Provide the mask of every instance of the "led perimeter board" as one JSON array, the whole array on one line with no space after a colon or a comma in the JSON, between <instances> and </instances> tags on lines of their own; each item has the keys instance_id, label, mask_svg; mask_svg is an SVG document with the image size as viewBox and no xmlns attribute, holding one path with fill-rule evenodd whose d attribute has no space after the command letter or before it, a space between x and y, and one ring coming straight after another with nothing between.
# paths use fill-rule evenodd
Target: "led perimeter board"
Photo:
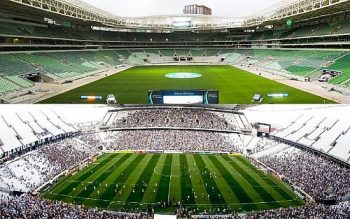
<instances>
[{"instance_id":1,"label":"led perimeter board","mask_svg":"<svg viewBox=\"0 0 350 219\"><path fill-rule=\"evenodd\" d=\"M219 104L219 91L217 90L181 90L183 91L168 90L154 91L150 90L149 92L148 90L148 104L152 105L175 104Z\"/></svg>"}]
</instances>

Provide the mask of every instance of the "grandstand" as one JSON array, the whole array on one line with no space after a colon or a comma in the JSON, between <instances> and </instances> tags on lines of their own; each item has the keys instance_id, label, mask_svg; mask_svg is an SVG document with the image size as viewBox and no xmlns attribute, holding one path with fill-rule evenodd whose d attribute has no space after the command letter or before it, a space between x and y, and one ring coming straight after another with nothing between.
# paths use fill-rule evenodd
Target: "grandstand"
<instances>
[{"instance_id":1,"label":"grandstand","mask_svg":"<svg viewBox=\"0 0 350 219\"><path fill-rule=\"evenodd\" d=\"M138 17L125 17L112 11L108 12L80 0L0 0L0 103L54 103L58 104L0 105L0 218L126 218L130 219L167 218L219 219L270 218L350 218L350 123L349 118L350 106L335 103L350 104L350 0L282 0L260 12L239 17L232 11L245 6L246 1L229 5L231 15L221 16L213 9L214 15L154 15ZM74 105L74 103L106 103L106 96L113 96L116 103L109 104ZM181 98L186 105L166 105L165 96L175 102ZM210 98L220 105L209 105ZM191 97L196 102L206 104L192 105ZM159 97L161 105L154 104ZM167 2L168 9L173 6Z\"/></svg>"},{"instance_id":2,"label":"grandstand","mask_svg":"<svg viewBox=\"0 0 350 219\"><path fill-rule=\"evenodd\" d=\"M316 116L314 117L304 117L299 118L290 125L285 129L278 132L273 135L305 146L313 149L318 150L331 155L346 162L350 161L350 156L349 151L346 150L347 146L347 141L349 138L349 132L350 128L349 124L341 120L336 119L324 118Z\"/></svg>"},{"instance_id":3,"label":"grandstand","mask_svg":"<svg viewBox=\"0 0 350 219\"><path fill-rule=\"evenodd\" d=\"M245 217L268 214L289 215L288 211L294 211L298 214L305 214L309 211L325 216L346 215L348 211L348 202L343 202L348 194L350 156L345 146L347 142L350 123L345 119L349 106L329 106L298 106L287 108L292 111L291 117L277 126L273 124L279 120L275 115L286 113L282 106L258 106L248 107L241 112L228 106L216 107L132 106L113 109L105 106L102 110L97 110L97 105L90 110L71 110L62 111L59 106L43 106L23 108L10 106L0 112L2 120L1 127L6 133L0 136L2 154L0 169L0 185L3 191L26 193L19 198L14 197L6 198L3 204L2 214L6 216L15 214L28 215L36 214L28 208L38 205L49 205L52 199L58 208L42 210L52 215L71 214L109 214L113 215L142 213L153 217L156 212L171 213L176 208L176 214L180 217L205 213L217 217ZM256 132L259 128L256 124L262 120L272 125L271 134L266 136L257 136ZM84 205L87 209L75 210L65 207L65 202ZM96 211L87 213L89 207L96 207L110 210L105 212ZM22 210L13 210L11 202L21 202ZM28 143L31 147L18 147L18 141ZM149 203L150 212L137 203ZM99 117L97 128L90 125ZM7 148L15 148L16 152L10 154ZM76 113L81 114L80 119L76 119ZM38 192L42 193L41 197L34 195ZM80 121L72 125L71 121ZM324 201L332 205L323 205ZM215 210L208 210L215 205ZM300 208L305 210L299 213Z\"/></svg>"},{"instance_id":4,"label":"grandstand","mask_svg":"<svg viewBox=\"0 0 350 219\"><path fill-rule=\"evenodd\" d=\"M30 95L29 102L34 102L41 97L59 93L70 88L63 87L52 89L51 83L62 84L81 80L77 84L84 84L94 76L104 74L120 66L134 66L158 64L193 64L198 63L231 65L256 69L292 79L317 81L323 69L337 70L342 73L330 79L328 85L314 83L325 88L325 94L329 90L335 90L346 95L350 85L349 67L349 38L350 34L348 0L325 1L322 5L315 0L314 4L304 5L295 1L283 1L261 14L242 19L213 16L208 17L186 15L191 20L192 26L186 30L176 28L171 20L178 16L154 16L138 18L134 17L127 18L112 14L77 0L50 0L47 6L14 0L5 0L0 3L4 12L0 20L0 93L4 102L18 102L20 96ZM79 17L69 10L80 10L86 19ZM293 11L289 16L284 16L289 7L302 9ZM70 7L68 11L55 10L60 7ZM346 103L346 98L342 96L337 101ZM38 90L49 90L46 94L39 94ZM52 20L46 18L44 13L49 13ZM91 11L95 11L94 20ZM23 14L27 15L24 19ZM291 21L288 25L287 20Z\"/></svg>"},{"instance_id":5,"label":"grandstand","mask_svg":"<svg viewBox=\"0 0 350 219\"><path fill-rule=\"evenodd\" d=\"M56 114L50 111L45 112L41 111L37 111L33 112L21 112L13 114L1 115L0 125L1 129L0 138L2 143L0 148L4 155L10 157L19 154L23 151L29 150L50 141L66 137L72 135L77 132L77 129L64 121Z\"/></svg>"}]
</instances>

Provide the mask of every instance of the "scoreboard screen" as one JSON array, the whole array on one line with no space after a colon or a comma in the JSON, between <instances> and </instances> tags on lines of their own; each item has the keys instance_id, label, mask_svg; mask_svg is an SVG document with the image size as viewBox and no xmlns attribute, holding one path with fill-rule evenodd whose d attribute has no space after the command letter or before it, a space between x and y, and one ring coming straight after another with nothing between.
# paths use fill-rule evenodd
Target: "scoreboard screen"
<instances>
[{"instance_id":1,"label":"scoreboard screen","mask_svg":"<svg viewBox=\"0 0 350 219\"><path fill-rule=\"evenodd\" d=\"M184 29L192 27L192 19L189 17L177 17L173 18L173 27L176 29Z\"/></svg>"},{"instance_id":2,"label":"scoreboard screen","mask_svg":"<svg viewBox=\"0 0 350 219\"><path fill-rule=\"evenodd\" d=\"M164 90L160 91L149 91L148 94L148 104L154 104L158 105L165 104L219 104L219 92L216 90L197 90L185 91Z\"/></svg>"},{"instance_id":3,"label":"scoreboard screen","mask_svg":"<svg viewBox=\"0 0 350 219\"><path fill-rule=\"evenodd\" d=\"M203 96L163 96L163 100L164 104L203 104Z\"/></svg>"},{"instance_id":4,"label":"scoreboard screen","mask_svg":"<svg viewBox=\"0 0 350 219\"><path fill-rule=\"evenodd\" d=\"M262 123L258 123L257 132L258 137L263 137L261 136L268 137L270 135L271 131L271 124Z\"/></svg>"}]
</instances>

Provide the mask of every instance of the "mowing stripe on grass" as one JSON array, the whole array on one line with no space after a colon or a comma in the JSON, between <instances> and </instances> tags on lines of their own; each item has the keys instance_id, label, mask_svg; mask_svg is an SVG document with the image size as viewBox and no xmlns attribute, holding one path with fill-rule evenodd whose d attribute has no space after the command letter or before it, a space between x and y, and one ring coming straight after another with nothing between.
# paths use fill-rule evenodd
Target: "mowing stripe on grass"
<instances>
[{"instance_id":1,"label":"mowing stripe on grass","mask_svg":"<svg viewBox=\"0 0 350 219\"><path fill-rule=\"evenodd\" d=\"M95 192L95 188L101 190L102 184L104 180L108 178L115 169L129 161L132 161L133 158L131 154L123 154L123 157L122 157L116 162L112 165L106 170L100 170L103 171L102 174L98 175L94 174L92 175L93 179L94 180L90 180L94 183L89 184L86 187L86 191L83 184L81 187L81 189L80 192L76 195L78 201L77 202L81 204L82 203L85 201L80 198L81 197L89 197ZM101 183L101 188L100 186Z\"/></svg>"},{"instance_id":2,"label":"mowing stripe on grass","mask_svg":"<svg viewBox=\"0 0 350 219\"><path fill-rule=\"evenodd\" d=\"M89 189L89 194L85 194L87 195L89 199L87 199L82 203L86 206L93 206L103 208L109 207L108 206L110 202L110 199L105 199L101 197L106 191L108 188L108 186L112 186L111 182L117 177L124 174L122 174L125 169L135 161L138 156L134 154L129 154L129 158L127 159L122 163L121 163L117 166L115 165L113 170L108 172L108 176L103 178L98 181L94 181L98 184L97 185L93 190ZM103 200L96 204L96 200Z\"/></svg>"},{"instance_id":3,"label":"mowing stripe on grass","mask_svg":"<svg viewBox=\"0 0 350 219\"><path fill-rule=\"evenodd\" d=\"M65 184L69 184L66 186L62 186L59 190L55 190L54 193L59 193L65 195L69 195L74 196L74 193L76 193L81 192L84 188L84 182L92 182L96 181L97 173L99 177L101 177L105 174L110 170L114 169L115 161L113 160L109 160L109 161L105 163L98 169L92 173L90 172L89 176L82 181L75 181L71 182L67 180L66 182L65 180ZM121 163L125 161L128 157L129 156L122 156L117 162L117 163ZM87 186L91 188L92 187L93 189L94 184L89 183ZM75 187L76 191L72 191ZM78 196L80 196L80 193L79 194ZM81 196L84 197L86 196Z\"/></svg>"},{"instance_id":4,"label":"mowing stripe on grass","mask_svg":"<svg viewBox=\"0 0 350 219\"><path fill-rule=\"evenodd\" d=\"M150 177L153 173L160 156L159 154L154 154L151 159L147 164L140 177L139 177L137 182L135 186L135 193L130 193L129 197L127 198L127 202L141 202L144 194L144 192L142 193L141 193L143 188L145 192L145 190L144 184L147 184L147 188L151 177Z\"/></svg>"},{"instance_id":5,"label":"mowing stripe on grass","mask_svg":"<svg viewBox=\"0 0 350 219\"><path fill-rule=\"evenodd\" d=\"M237 211L245 211L255 209L267 209L273 207L288 207L292 205L301 205L302 201L296 197L286 185L269 175L265 175L248 161L239 156L200 155L180 154L173 155L167 154L111 154L100 157L97 161L73 176L62 178L51 191L71 190L68 195L60 192L44 193L45 198L70 202L103 209L116 210L130 210L137 208L144 208L150 204L159 212L173 211L172 206L168 209L157 209L156 202L169 200L173 203L180 201L187 206L202 210L217 207L229 207ZM249 203L244 196L240 195L243 191L254 201ZM296 198L285 199L280 192L284 192ZM208 200L208 193L212 189L216 194L211 193ZM142 182L148 183L147 187L142 187ZM116 190L116 182L122 191ZM204 191L205 199L200 197ZM203 174L203 169L207 171L207 174ZM108 157L117 157L117 159L112 159ZM135 192L131 191L135 185ZM222 201L215 199L215 195ZM279 203L276 206L270 203ZM80 183L74 188L75 183ZM142 193L142 188L146 190ZM204 187L206 182L208 186Z\"/></svg>"},{"instance_id":6,"label":"mowing stripe on grass","mask_svg":"<svg viewBox=\"0 0 350 219\"><path fill-rule=\"evenodd\" d=\"M107 163L112 160L113 160L119 156L121 154L109 154L111 155L107 157L102 160L99 160L99 163L96 165L91 167L94 167L92 168L87 168L87 170L82 172L82 174L77 174L71 178L71 181L83 181L87 179L93 173L94 173Z\"/></svg>"},{"instance_id":7,"label":"mowing stripe on grass","mask_svg":"<svg viewBox=\"0 0 350 219\"><path fill-rule=\"evenodd\" d=\"M170 194L169 194L171 202L173 203L181 201L181 176L181 168L180 159L178 154L174 154L173 156L172 163L172 167L171 171L173 175L170 182Z\"/></svg>"},{"instance_id":8,"label":"mowing stripe on grass","mask_svg":"<svg viewBox=\"0 0 350 219\"><path fill-rule=\"evenodd\" d=\"M180 163L182 164L180 170L181 168L181 174L182 178L181 183L181 193L182 201L184 204L191 205L195 205L195 200L192 191L192 185L191 180L188 174L188 172L189 168L187 159L185 154L181 154L180 157Z\"/></svg>"},{"instance_id":9,"label":"mowing stripe on grass","mask_svg":"<svg viewBox=\"0 0 350 219\"><path fill-rule=\"evenodd\" d=\"M253 171L257 172L258 175L259 173L260 178L270 184L275 186L275 187L279 189L277 190L280 194L282 196L287 200L294 199L294 202L292 203L299 205L303 204L303 201L294 193L292 191L287 184L282 181L281 181L270 174L265 174L262 170L258 170L254 165L244 158L242 157L241 156L239 160L242 162L245 162L247 166L249 166L253 167L252 170Z\"/></svg>"},{"instance_id":10,"label":"mowing stripe on grass","mask_svg":"<svg viewBox=\"0 0 350 219\"><path fill-rule=\"evenodd\" d=\"M276 188L276 190L283 198L287 200L291 200L295 198L294 197L283 189L280 187L285 185L280 185L275 182L272 178L266 175L260 170L259 170L245 159L239 156L235 158L237 159L243 163L256 173L259 176L267 183L272 187ZM231 159L233 159L232 157Z\"/></svg>"},{"instance_id":11,"label":"mowing stripe on grass","mask_svg":"<svg viewBox=\"0 0 350 219\"><path fill-rule=\"evenodd\" d=\"M218 186L215 181L215 175L210 169L204 161L201 155L197 156L194 156L197 165L204 181L205 187L209 196L209 198L208 198L213 205L221 205L225 207L226 203L220 192L220 190Z\"/></svg>"},{"instance_id":12,"label":"mowing stripe on grass","mask_svg":"<svg viewBox=\"0 0 350 219\"><path fill-rule=\"evenodd\" d=\"M117 194L116 189L116 184L119 184L119 187L118 192L121 191L121 193L125 192L124 189L125 189L123 184L124 184L129 177L134 171L138 165L145 157L145 155L143 155L137 154L135 159L128 165L123 170L119 169L119 170L116 169L112 174L110 178L111 180L114 179L113 181L109 182L109 185L105 191L98 197L101 199L108 200L112 201L117 199L119 195L116 197ZM100 207L105 207L104 203L98 203L97 206ZM120 201L126 201L124 200L117 200Z\"/></svg>"},{"instance_id":13,"label":"mowing stripe on grass","mask_svg":"<svg viewBox=\"0 0 350 219\"><path fill-rule=\"evenodd\" d=\"M247 160L244 158L240 156L233 156L229 158L233 159L233 158L237 159L248 167L252 170L259 176L264 179L266 179L266 181L269 185L274 186L278 186L270 179L271 178L267 176L263 171L259 170L252 164Z\"/></svg>"},{"instance_id":14,"label":"mowing stripe on grass","mask_svg":"<svg viewBox=\"0 0 350 219\"><path fill-rule=\"evenodd\" d=\"M218 160L214 155L210 155L204 159L208 160L207 164L212 163L212 164L218 173L219 171L221 175L227 185L235 195L239 201L241 203L254 203L254 202L241 185L235 180L231 174ZM256 209L256 206L254 204L247 206L245 206L245 207L250 210ZM227 191L221 191L221 193L225 193ZM226 200L230 203L232 202L230 198L230 201Z\"/></svg>"},{"instance_id":15,"label":"mowing stripe on grass","mask_svg":"<svg viewBox=\"0 0 350 219\"><path fill-rule=\"evenodd\" d=\"M194 155L188 155L186 156L188 161L190 178L192 182L192 187L197 197L195 200L197 205L198 204L202 205L205 207L204 205L208 206L206 207L211 207L211 203L209 199L208 201L208 195L203 178L201 176L200 172L201 172L196 164L196 162L194 158Z\"/></svg>"},{"instance_id":16,"label":"mowing stripe on grass","mask_svg":"<svg viewBox=\"0 0 350 219\"><path fill-rule=\"evenodd\" d=\"M156 201L164 202L168 202L169 192L169 186L171 175L172 157L174 156L171 154L167 154L161 177L159 181L157 193L156 197Z\"/></svg>"},{"instance_id":17,"label":"mowing stripe on grass","mask_svg":"<svg viewBox=\"0 0 350 219\"><path fill-rule=\"evenodd\" d=\"M140 188L140 191L135 190L135 187L139 178L148 164L151 160L153 156L152 154L148 154L144 155L139 155L144 157L135 168L124 183L125 187L123 186L122 192L120 194L116 189L116 196L112 199L117 201L110 202L110 206L113 207L118 207L123 206L127 209L133 208L135 207L139 207L140 202L127 202L128 197L133 194L135 194L141 197L142 199L143 194Z\"/></svg>"},{"instance_id":18,"label":"mowing stripe on grass","mask_svg":"<svg viewBox=\"0 0 350 219\"><path fill-rule=\"evenodd\" d=\"M266 190L267 188L263 186L259 183L256 180L240 167L240 164L236 163L235 161L230 159L226 156L223 157L217 159L219 160L224 159L225 163L229 165L239 173L248 183L249 184L245 186L247 190L248 189L254 190L255 193L259 195L260 198L254 198L255 203L256 202L267 202L265 203L272 202L267 205L269 206L263 206L264 208L269 207L276 208L281 206L277 201L272 195L271 191L271 187L269 192ZM262 200L257 200L260 199Z\"/></svg>"},{"instance_id":19,"label":"mowing stripe on grass","mask_svg":"<svg viewBox=\"0 0 350 219\"><path fill-rule=\"evenodd\" d=\"M163 171L164 165L166 159L166 155L165 154L161 154L159 159L156 165L156 167L152 175L150 175L150 178L148 186L142 200L143 203L154 203L155 201L155 200L157 189L155 186L156 184L158 185L160 180L162 171Z\"/></svg>"},{"instance_id":20,"label":"mowing stripe on grass","mask_svg":"<svg viewBox=\"0 0 350 219\"><path fill-rule=\"evenodd\" d=\"M62 186L65 184L72 183L74 182L70 182L67 180L68 178L71 180L69 181L73 181L73 179L77 178L82 175L89 176L91 175L91 171L96 170L97 166L100 168L110 161L107 158L112 156L112 154L107 154L99 158L100 159L100 163L96 165L92 165L90 164L87 168L86 166L83 170L72 176L68 177L66 177L59 182L54 187L50 188L50 191L54 193L59 193L66 187ZM80 179L76 179L77 182L75 182L75 187L79 185Z\"/></svg>"},{"instance_id":21,"label":"mowing stripe on grass","mask_svg":"<svg viewBox=\"0 0 350 219\"><path fill-rule=\"evenodd\" d=\"M73 176L63 178L65 179L63 180L58 183L53 187L50 189L51 191L56 190L55 193L60 192L55 189L58 187L62 187L61 185L68 182L66 182L69 177L70 180L68 181L83 181L76 178L78 178L83 175L85 174L90 175L91 171L91 170L95 170L98 165L99 167L104 166L109 160L107 159L113 155L111 154L105 154L98 158L99 163L94 163L90 164L86 167L73 175Z\"/></svg>"},{"instance_id":22,"label":"mowing stripe on grass","mask_svg":"<svg viewBox=\"0 0 350 219\"><path fill-rule=\"evenodd\" d=\"M126 202L129 196L134 193L133 190L137 184L137 182L140 176L149 163L153 156L152 154L147 154L145 155L139 155L143 157L143 158L135 168L124 183L125 187L120 195L117 192L116 195L117 195L114 199L114 200L118 199L123 201ZM142 192L140 191L136 191L135 189L135 193L139 192L140 193ZM142 193L141 197L143 195ZM128 204L127 202L126 205Z\"/></svg>"},{"instance_id":23,"label":"mowing stripe on grass","mask_svg":"<svg viewBox=\"0 0 350 219\"><path fill-rule=\"evenodd\" d=\"M251 179L255 180L252 184L255 189L261 193L266 193L268 193L264 195L269 197L268 199L264 198L267 203L270 198L269 205L271 208L275 208L288 206L290 204L287 202L278 202L281 200L292 200L290 199L285 199L280 193L280 186L275 186L271 187L264 179L257 175L254 171L254 167L248 167L242 162L238 159L234 157L230 158L226 156L222 158L226 160L234 167L236 167L237 171L241 172L242 170L246 175L241 175L249 181L253 181Z\"/></svg>"}]
</instances>

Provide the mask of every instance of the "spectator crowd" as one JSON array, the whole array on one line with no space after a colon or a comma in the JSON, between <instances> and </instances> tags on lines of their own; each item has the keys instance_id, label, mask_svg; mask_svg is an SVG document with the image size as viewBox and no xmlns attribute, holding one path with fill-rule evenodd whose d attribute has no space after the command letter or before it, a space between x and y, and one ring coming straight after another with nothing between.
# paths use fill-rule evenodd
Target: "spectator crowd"
<instances>
[{"instance_id":1,"label":"spectator crowd","mask_svg":"<svg viewBox=\"0 0 350 219\"><path fill-rule=\"evenodd\" d=\"M295 150L286 152L272 156L267 156L260 158L262 162L280 174L287 178L310 195L316 200L332 200L340 198L350 193L350 168L345 167L338 164L333 161L324 158L316 155L310 152L303 151L296 148Z\"/></svg>"},{"instance_id":2,"label":"spectator crowd","mask_svg":"<svg viewBox=\"0 0 350 219\"><path fill-rule=\"evenodd\" d=\"M108 143L107 149L114 150L167 150L190 151L215 151L234 152L238 153L243 151L243 142L238 134L226 134L213 132L180 130L134 130L130 131L114 132L115 135L112 141Z\"/></svg>"},{"instance_id":3,"label":"spectator crowd","mask_svg":"<svg viewBox=\"0 0 350 219\"><path fill-rule=\"evenodd\" d=\"M18 197L5 198L1 204L0 213L0 219L15 218L38 219L58 218L65 219L77 219L81 218L94 219L140 219L153 218L153 209L146 209L143 211L135 211L131 213L125 212L119 212L99 211L96 209L88 209L78 205L69 204L58 201L53 201L45 200L39 197L26 194ZM243 213L236 213L229 210L217 210L213 209L206 212L201 212L197 209L188 209L181 206L177 208L175 213L178 218L209 219L283 219L316 219L323 218L342 219L349 218L350 212L350 202L345 202L335 205L328 206L330 205L315 204L297 207L283 208L262 211Z\"/></svg>"},{"instance_id":4,"label":"spectator crowd","mask_svg":"<svg viewBox=\"0 0 350 219\"><path fill-rule=\"evenodd\" d=\"M34 151L24 155L12 161L11 161L0 167L0 177L6 182L8 190L25 192L33 190L62 172L74 166L79 164L84 160L91 156L96 154L98 151L97 147L93 144L95 142L90 143L91 140L83 135L78 138L68 138L48 144Z\"/></svg>"},{"instance_id":5,"label":"spectator crowd","mask_svg":"<svg viewBox=\"0 0 350 219\"><path fill-rule=\"evenodd\" d=\"M205 130L153 130L139 130L117 131L101 134L98 138L96 133L81 134L77 136L53 142L5 164L0 167L0 178L7 183L9 190L28 192L34 189L70 168L79 164L84 160L98 153L100 145L109 150L155 150L202 151L222 151L242 154L247 137L237 134L231 134ZM259 158L259 160L292 182L310 195L316 200L339 200L350 192L350 169L334 162L309 152L296 149L274 155L270 155ZM244 127L244 123L239 116L228 119L227 115L221 115L203 110L185 109L153 109L148 110L129 112L125 117L115 118L112 124L117 127L123 128L144 127L164 127L210 129L231 131ZM8 197L0 199L0 219L5 218L88 218L104 219L115 218L135 219L153 217L152 211L143 212L138 210L132 213L102 212L95 209L87 209L81 206L69 204L57 201L48 201L36 196L25 194L18 197ZM229 209L211 210L203 213L195 209L188 209L182 206L177 206L176 213L180 219L190 217L207 219L224 218L249 218L253 219L268 218L333 218L338 219L350 217L350 203L341 203L333 206L314 204L292 208L284 208L248 213L243 215L237 214ZM262 142L257 149L259 152L266 142ZM211 216L216 214L224 215L226 216Z\"/></svg>"},{"instance_id":6,"label":"spectator crowd","mask_svg":"<svg viewBox=\"0 0 350 219\"><path fill-rule=\"evenodd\" d=\"M265 211L257 212L250 215L246 218L253 219L285 219L283 218L290 219L327 219L342 219L349 218L350 214L350 203L344 203L336 205L330 205L316 204L303 206L295 208L284 208L276 209Z\"/></svg>"},{"instance_id":7,"label":"spectator crowd","mask_svg":"<svg viewBox=\"0 0 350 219\"><path fill-rule=\"evenodd\" d=\"M117 115L114 117L111 116L113 126L120 128L145 127L161 127L184 128L196 128L205 129L226 130L231 131L238 130L244 128L249 125L245 119L242 119L240 115L232 113L220 112L213 112L204 110L181 108L175 108L171 109L153 109L137 110L129 111L126 115L122 116L118 116L118 112L113 112Z\"/></svg>"},{"instance_id":8,"label":"spectator crowd","mask_svg":"<svg viewBox=\"0 0 350 219\"><path fill-rule=\"evenodd\" d=\"M1 203L0 214L0 218L3 219L25 218L28 219L49 219L53 218L70 219L78 219L82 218L91 219L135 219L148 218L148 213L140 212L127 213L115 212L102 212L95 209L87 209L77 205L69 204L58 201L53 201L45 200L39 197L29 195L24 195L17 197L9 198Z\"/></svg>"}]
</instances>

